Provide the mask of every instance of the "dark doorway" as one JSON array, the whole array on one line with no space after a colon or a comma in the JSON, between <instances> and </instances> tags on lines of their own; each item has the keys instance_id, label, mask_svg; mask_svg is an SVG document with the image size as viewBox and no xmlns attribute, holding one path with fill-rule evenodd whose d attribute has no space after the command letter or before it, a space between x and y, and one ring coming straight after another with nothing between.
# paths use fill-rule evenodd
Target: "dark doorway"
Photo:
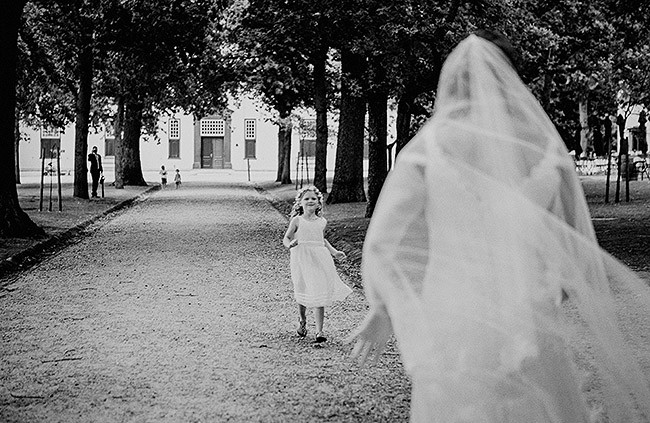
<instances>
[{"instance_id":1,"label":"dark doorway","mask_svg":"<svg viewBox=\"0 0 650 423\"><path fill-rule=\"evenodd\" d=\"M224 138L214 138L214 167L220 169L224 168Z\"/></svg>"},{"instance_id":2,"label":"dark doorway","mask_svg":"<svg viewBox=\"0 0 650 423\"><path fill-rule=\"evenodd\" d=\"M214 138L202 138L201 143L201 168L213 168L213 144Z\"/></svg>"}]
</instances>

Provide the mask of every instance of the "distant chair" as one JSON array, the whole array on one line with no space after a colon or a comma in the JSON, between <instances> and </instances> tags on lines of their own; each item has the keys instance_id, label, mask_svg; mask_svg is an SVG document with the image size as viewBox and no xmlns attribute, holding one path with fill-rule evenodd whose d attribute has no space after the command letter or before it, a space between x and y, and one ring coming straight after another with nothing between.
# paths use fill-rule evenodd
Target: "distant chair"
<instances>
[{"instance_id":1,"label":"distant chair","mask_svg":"<svg viewBox=\"0 0 650 423\"><path fill-rule=\"evenodd\" d=\"M637 174L641 176L642 181L644 177L644 173L649 180L650 178L650 164L647 157L641 156L637 156L633 158L634 162L634 166L637 172Z\"/></svg>"}]
</instances>

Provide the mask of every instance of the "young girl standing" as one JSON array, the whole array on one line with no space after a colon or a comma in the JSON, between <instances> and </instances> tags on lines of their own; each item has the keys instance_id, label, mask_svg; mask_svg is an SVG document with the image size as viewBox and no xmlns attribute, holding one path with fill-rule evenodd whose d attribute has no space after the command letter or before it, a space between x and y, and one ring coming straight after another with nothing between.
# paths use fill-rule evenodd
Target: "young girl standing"
<instances>
[{"instance_id":1,"label":"young girl standing","mask_svg":"<svg viewBox=\"0 0 650 423\"><path fill-rule=\"evenodd\" d=\"M334 248L324 237L324 231L327 221L321 216L322 206L322 195L316 187L310 186L299 191L296 197L291 214L292 218L282 242L290 251L291 274L294 287L294 296L299 306L299 326L297 330L298 335L302 337L307 336L306 319L306 307L315 308L316 332L316 342L325 342L326 338L323 333L324 307L329 306L335 301L343 299L352 292L350 288L342 282L337 273L332 257L342 259L346 257L345 253Z\"/></svg>"},{"instance_id":2,"label":"young girl standing","mask_svg":"<svg viewBox=\"0 0 650 423\"><path fill-rule=\"evenodd\" d=\"M179 169L176 169L175 174L174 181L177 189L179 188L182 182L181 181L181 177Z\"/></svg>"},{"instance_id":3,"label":"young girl standing","mask_svg":"<svg viewBox=\"0 0 650 423\"><path fill-rule=\"evenodd\" d=\"M167 170L166 170L164 165L162 165L160 170L159 173L161 177L161 187L162 189L166 188L167 184Z\"/></svg>"}]
</instances>

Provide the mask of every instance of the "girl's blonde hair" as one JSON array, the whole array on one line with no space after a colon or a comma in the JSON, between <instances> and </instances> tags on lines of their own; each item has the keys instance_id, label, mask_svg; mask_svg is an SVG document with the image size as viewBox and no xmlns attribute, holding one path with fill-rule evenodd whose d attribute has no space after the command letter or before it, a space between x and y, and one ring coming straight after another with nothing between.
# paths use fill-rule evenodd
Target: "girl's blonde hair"
<instances>
[{"instance_id":1,"label":"girl's blonde hair","mask_svg":"<svg viewBox=\"0 0 650 423\"><path fill-rule=\"evenodd\" d=\"M318 205L316 211L316 215L319 216L321 215L323 206L323 196L321 192L314 186L309 186L299 190L295 198L295 200L291 210L290 217L292 217L304 214L304 210L301 204L301 201L304 196L306 192L311 191L317 196L318 200Z\"/></svg>"}]
</instances>

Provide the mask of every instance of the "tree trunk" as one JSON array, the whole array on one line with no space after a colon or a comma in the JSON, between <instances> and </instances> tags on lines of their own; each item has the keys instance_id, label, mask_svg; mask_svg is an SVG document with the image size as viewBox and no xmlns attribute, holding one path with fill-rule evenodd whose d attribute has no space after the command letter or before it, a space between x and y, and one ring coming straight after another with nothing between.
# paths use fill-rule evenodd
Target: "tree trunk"
<instances>
[{"instance_id":1,"label":"tree trunk","mask_svg":"<svg viewBox=\"0 0 650 423\"><path fill-rule=\"evenodd\" d=\"M625 129L626 119L623 115L619 114L616 121L619 133L619 144L618 149L617 168L617 176L615 198L615 203L619 203L620 199L621 168L622 164L621 157L623 154L628 155L628 148L626 139L624 137L624 133Z\"/></svg>"},{"instance_id":2,"label":"tree trunk","mask_svg":"<svg viewBox=\"0 0 650 423\"><path fill-rule=\"evenodd\" d=\"M327 182L326 178L327 172L327 151L328 137L327 114L327 85L326 68L327 48L321 48L315 56L313 73L314 81L314 100L316 115L316 133L315 156L314 184L323 194L327 193Z\"/></svg>"},{"instance_id":3,"label":"tree trunk","mask_svg":"<svg viewBox=\"0 0 650 423\"><path fill-rule=\"evenodd\" d=\"M540 103L541 103L545 111L550 112L550 103L553 87L553 74L547 70L544 75L544 84L541 93Z\"/></svg>"},{"instance_id":4,"label":"tree trunk","mask_svg":"<svg viewBox=\"0 0 650 423\"><path fill-rule=\"evenodd\" d=\"M411 120L415 97L409 93L405 93L399 98L398 105L396 123L396 156L402 148L407 144L411 137L410 131Z\"/></svg>"},{"instance_id":5,"label":"tree trunk","mask_svg":"<svg viewBox=\"0 0 650 423\"><path fill-rule=\"evenodd\" d=\"M610 117L606 117L604 120L604 125L605 129L604 131L606 150L607 163L606 178L605 203L609 203L610 180L611 178L611 151L612 129L612 121Z\"/></svg>"},{"instance_id":6,"label":"tree trunk","mask_svg":"<svg viewBox=\"0 0 650 423\"><path fill-rule=\"evenodd\" d=\"M588 153L587 149L588 145L588 133L589 129L588 122L588 105L586 96L579 99L579 120L581 129L580 130L580 146L582 150L581 156L587 157Z\"/></svg>"},{"instance_id":7,"label":"tree trunk","mask_svg":"<svg viewBox=\"0 0 650 423\"><path fill-rule=\"evenodd\" d=\"M365 201L363 165L364 131L366 106L364 96L360 89L363 85L366 63L362 56L343 50L341 54L342 72L339 127L336 152L335 171L331 192L327 198L327 204Z\"/></svg>"},{"instance_id":8,"label":"tree trunk","mask_svg":"<svg viewBox=\"0 0 650 423\"><path fill-rule=\"evenodd\" d=\"M16 118L15 123L14 151L15 153L15 172L16 184L21 184L20 175L20 151L19 153L20 147L20 141L21 137L20 128L20 122L17 116Z\"/></svg>"},{"instance_id":9,"label":"tree trunk","mask_svg":"<svg viewBox=\"0 0 650 423\"><path fill-rule=\"evenodd\" d=\"M553 80L554 72L552 72L552 60L554 60L554 47L551 47L548 52L546 64L544 72L543 84L540 97L540 102L544 110L548 113L550 110L551 98L553 87Z\"/></svg>"},{"instance_id":10,"label":"tree trunk","mask_svg":"<svg viewBox=\"0 0 650 423\"><path fill-rule=\"evenodd\" d=\"M380 91L370 95L368 103L369 129L369 155L368 178L368 201L366 209L365 217L372 217L376 203L382 188L388 172L387 161L387 115L388 93L384 91Z\"/></svg>"},{"instance_id":11,"label":"tree trunk","mask_svg":"<svg viewBox=\"0 0 650 423\"><path fill-rule=\"evenodd\" d=\"M285 162L284 158L285 150L284 144L285 140L283 133L281 133L282 129L282 125L283 124L279 123L278 134L278 161L276 178L276 182L282 182L283 169Z\"/></svg>"},{"instance_id":12,"label":"tree trunk","mask_svg":"<svg viewBox=\"0 0 650 423\"><path fill-rule=\"evenodd\" d=\"M601 130L601 124L600 120L597 120L597 126L591 130L593 142L593 147L596 157L601 157L605 155L605 148L603 140L604 136Z\"/></svg>"},{"instance_id":13,"label":"tree trunk","mask_svg":"<svg viewBox=\"0 0 650 423\"><path fill-rule=\"evenodd\" d=\"M279 110L280 114L278 134L278 141L280 152L281 152L279 166L279 182L282 184L290 184L292 183L290 175L291 149L291 138L292 134L291 115L291 110Z\"/></svg>"},{"instance_id":14,"label":"tree trunk","mask_svg":"<svg viewBox=\"0 0 650 423\"><path fill-rule=\"evenodd\" d=\"M617 122L619 134L619 155L623 154L627 154L629 150L628 141L625 135L625 129L627 117L620 114L618 115Z\"/></svg>"},{"instance_id":15,"label":"tree trunk","mask_svg":"<svg viewBox=\"0 0 650 423\"><path fill-rule=\"evenodd\" d=\"M75 198L89 199L87 173L88 137L90 118L90 108L92 93L93 63L93 52L92 43L88 41L81 50L78 57L78 78L79 84L76 101L75 134L74 186L73 194Z\"/></svg>"},{"instance_id":16,"label":"tree trunk","mask_svg":"<svg viewBox=\"0 0 650 423\"><path fill-rule=\"evenodd\" d=\"M143 176L140 157L140 142L142 123L142 118L144 106L140 101L132 99L127 99L125 104L124 135L121 144L120 161L121 173L120 177L123 181L123 185L140 186L146 186L147 184Z\"/></svg>"},{"instance_id":17,"label":"tree trunk","mask_svg":"<svg viewBox=\"0 0 650 423\"><path fill-rule=\"evenodd\" d=\"M647 134L646 124L647 122L647 114L643 109L639 114L639 149L643 155L646 155L648 151Z\"/></svg>"},{"instance_id":18,"label":"tree trunk","mask_svg":"<svg viewBox=\"0 0 650 423\"><path fill-rule=\"evenodd\" d=\"M16 89L17 77L16 73L17 53L17 37L23 8L26 2L25 0L17 0L4 3L0 19L0 45L3 47L0 52L0 100L0 237L4 238L15 237L28 237L44 235L44 231L35 224L21 208L18 199L16 184L15 151Z\"/></svg>"},{"instance_id":19,"label":"tree trunk","mask_svg":"<svg viewBox=\"0 0 650 423\"><path fill-rule=\"evenodd\" d=\"M122 162L123 150L124 150L123 145L124 99L123 95L116 98L117 108L113 123L114 133L114 157L115 189L124 189L123 168Z\"/></svg>"}]
</instances>

